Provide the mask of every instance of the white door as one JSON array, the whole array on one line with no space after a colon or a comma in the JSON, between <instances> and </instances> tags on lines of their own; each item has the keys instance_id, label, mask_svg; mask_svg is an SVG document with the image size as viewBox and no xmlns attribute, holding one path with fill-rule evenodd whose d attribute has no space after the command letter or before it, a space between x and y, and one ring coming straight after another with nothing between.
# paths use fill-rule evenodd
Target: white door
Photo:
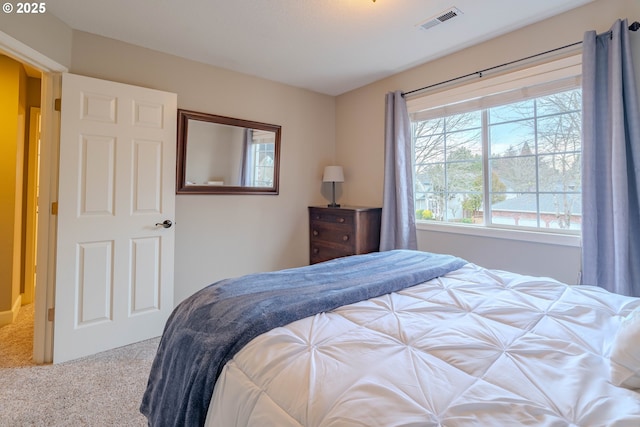
<instances>
[{"instance_id":1,"label":"white door","mask_svg":"<svg viewBox=\"0 0 640 427\"><path fill-rule=\"evenodd\" d=\"M175 94L64 73L62 89L61 129L60 148L54 341L54 364L161 335L165 322L173 307L174 224L165 229L162 223L174 220L175 200L175 170L177 98Z\"/></svg>"}]
</instances>

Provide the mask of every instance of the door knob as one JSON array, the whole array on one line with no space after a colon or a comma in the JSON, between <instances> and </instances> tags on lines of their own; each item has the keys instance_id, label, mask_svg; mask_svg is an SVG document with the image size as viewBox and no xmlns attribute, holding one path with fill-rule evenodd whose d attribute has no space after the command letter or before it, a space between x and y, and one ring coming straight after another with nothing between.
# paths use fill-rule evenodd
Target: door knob
<instances>
[{"instance_id":1,"label":"door knob","mask_svg":"<svg viewBox=\"0 0 640 427\"><path fill-rule=\"evenodd\" d=\"M172 225L172 221L170 220L166 220L161 223L156 223L155 226L162 226L164 228L170 228Z\"/></svg>"}]
</instances>

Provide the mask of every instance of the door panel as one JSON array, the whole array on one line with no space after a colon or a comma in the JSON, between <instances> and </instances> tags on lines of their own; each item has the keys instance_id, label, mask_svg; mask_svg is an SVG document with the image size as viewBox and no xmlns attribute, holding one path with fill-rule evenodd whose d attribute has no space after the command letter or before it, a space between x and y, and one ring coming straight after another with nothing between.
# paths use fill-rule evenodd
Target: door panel
<instances>
[{"instance_id":1,"label":"door panel","mask_svg":"<svg viewBox=\"0 0 640 427\"><path fill-rule=\"evenodd\" d=\"M160 238L143 238L132 240L132 273L131 301L131 311L130 315L141 314L160 309L160 302L159 297L161 289L160 276Z\"/></svg>"},{"instance_id":2,"label":"door panel","mask_svg":"<svg viewBox=\"0 0 640 427\"><path fill-rule=\"evenodd\" d=\"M116 141L114 137L109 137L90 135L82 135L79 171L81 190L78 201L79 205L79 216L98 215L106 215L110 216L114 214L113 208L115 196L114 192L115 160L115 145Z\"/></svg>"},{"instance_id":3,"label":"door panel","mask_svg":"<svg viewBox=\"0 0 640 427\"><path fill-rule=\"evenodd\" d=\"M173 306L173 267L174 227L165 228L160 225L165 220L174 220L175 192L176 95L169 93L64 73L61 120L59 202L54 343L54 362L58 363L160 335Z\"/></svg>"},{"instance_id":4,"label":"door panel","mask_svg":"<svg viewBox=\"0 0 640 427\"><path fill-rule=\"evenodd\" d=\"M113 320L112 313L112 306L113 282L111 272L113 268L113 241L78 243L78 271L77 320L77 327L82 327Z\"/></svg>"}]
</instances>

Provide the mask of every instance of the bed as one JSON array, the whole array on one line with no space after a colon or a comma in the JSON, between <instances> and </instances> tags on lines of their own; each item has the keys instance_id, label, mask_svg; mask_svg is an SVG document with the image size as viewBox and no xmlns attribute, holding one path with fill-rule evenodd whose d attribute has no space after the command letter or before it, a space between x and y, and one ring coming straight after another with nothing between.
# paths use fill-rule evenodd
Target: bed
<instances>
[{"instance_id":1,"label":"bed","mask_svg":"<svg viewBox=\"0 0 640 427\"><path fill-rule=\"evenodd\" d=\"M179 305L167 323L141 407L151 426L177 425L238 426L630 426L640 426L640 299L613 294L596 287L566 285L553 280L482 268L455 257L415 251L393 251L343 258L311 266L226 280L207 287Z\"/></svg>"}]
</instances>

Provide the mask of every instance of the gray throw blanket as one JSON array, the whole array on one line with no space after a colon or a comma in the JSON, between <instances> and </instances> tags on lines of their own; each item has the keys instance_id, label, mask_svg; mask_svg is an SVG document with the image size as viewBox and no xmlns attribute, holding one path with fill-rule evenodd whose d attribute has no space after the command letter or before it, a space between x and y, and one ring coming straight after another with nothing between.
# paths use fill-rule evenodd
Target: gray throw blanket
<instances>
[{"instance_id":1,"label":"gray throw blanket","mask_svg":"<svg viewBox=\"0 0 640 427\"><path fill-rule=\"evenodd\" d=\"M347 257L309 266L224 280L202 289L178 305L168 320L152 367L147 387L140 409L151 426L200 426L204 424L215 383L224 366L244 345L257 336L272 329L315 314L410 287L460 268L467 262L457 257L415 251L397 250Z\"/></svg>"}]
</instances>

